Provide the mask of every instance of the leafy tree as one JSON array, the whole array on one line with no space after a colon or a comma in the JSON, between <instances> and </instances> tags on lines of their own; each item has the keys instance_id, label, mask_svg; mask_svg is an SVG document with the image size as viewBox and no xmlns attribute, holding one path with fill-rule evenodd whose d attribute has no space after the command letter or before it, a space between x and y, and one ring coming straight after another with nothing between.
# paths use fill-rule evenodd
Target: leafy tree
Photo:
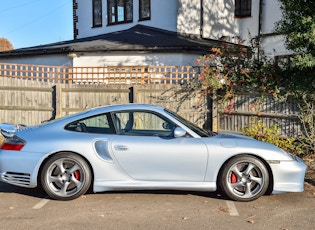
<instances>
[{"instance_id":1,"label":"leafy tree","mask_svg":"<svg viewBox=\"0 0 315 230\"><path fill-rule=\"evenodd\" d=\"M241 45L235 46L230 46L225 44L221 47L211 49L211 53L200 58L197 63L201 68L201 73L199 77L182 85L181 89L175 92L175 96L183 100L199 93L201 99L206 95L210 95L222 105L225 113L229 113L233 112L234 106L234 96L246 92L253 92L252 96L259 95L251 108L257 111L258 116L260 112L260 103L265 95L272 95L277 101L285 101L290 98L294 100L298 105L300 109L300 114L299 118L302 125L302 136L297 137L301 143L301 147L304 153L315 153L315 61L315 0L300 0L296 1L288 0L279 0L281 4L281 8L283 17L276 26L276 30L284 34L286 47L290 50L294 51L295 55L289 63L280 63L270 59L260 50L260 41L251 44L251 46L246 48ZM293 144L293 139L288 139L286 143L287 147Z\"/></svg>"},{"instance_id":2,"label":"leafy tree","mask_svg":"<svg viewBox=\"0 0 315 230\"><path fill-rule=\"evenodd\" d=\"M294 51L295 53L291 60L291 64L286 68L281 79L281 85L284 86L280 94L284 98L292 97L298 104L301 112L300 120L304 127L304 137L303 144L312 151L315 152L315 74L314 76L315 68L315 0L300 0L296 1L288 0L278 0L281 4L282 18L276 25L276 31L285 35L285 44L288 49Z\"/></svg>"},{"instance_id":3,"label":"leafy tree","mask_svg":"<svg viewBox=\"0 0 315 230\"><path fill-rule=\"evenodd\" d=\"M7 51L15 49L13 47L13 46L10 41L5 38L0 38L0 51Z\"/></svg>"},{"instance_id":4,"label":"leafy tree","mask_svg":"<svg viewBox=\"0 0 315 230\"><path fill-rule=\"evenodd\" d=\"M202 67L200 76L197 82L187 84L186 86L190 88L201 92L201 95L210 94L214 95L219 103L223 105L225 114L233 112L234 106L234 96L241 93L250 92L260 95L257 98L256 103L251 105L252 110L257 110L259 115L259 105L265 94L277 96L279 89L278 84L281 80L280 75L282 73L282 69L266 56L262 52L257 55L256 51L262 49L257 49L259 44L255 42L249 47L245 47L239 44L238 46L232 46L225 44L221 47L211 49L211 53L203 56L197 60L197 64Z\"/></svg>"},{"instance_id":5,"label":"leafy tree","mask_svg":"<svg viewBox=\"0 0 315 230\"><path fill-rule=\"evenodd\" d=\"M315 0L300 0L296 1L288 0L279 0L282 13L282 18L276 25L276 31L285 35L285 44L288 49L293 51L297 54L294 58L294 62L296 66L300 69L306 68L315 67L315 4Z\"/></svg>"},{"instance_id":6,"label":"leafy tree","mask_svg":"<svg viewBox=\"0 0 315 230\"><path fill-rule=\"evenodd\" d=\"M219 103L226 113L233 113L235 101L235 96L245 92L250 93L255 101L250 107L251 111L256 111L259 117L261 104L265 96L272 95L277 101L282 102L290 98L294 100L298 105L300 109L300 114L299 118L303 128L301 131L303 135L295 138L300 142L304 154L315 152L315 83L313 76L314 71L310 71L312 67L301 69L293 68L287 63L279 63L269 58L262 52L258 53L259 42L255 42L249 47L245 47L241 45L236 46L232 46L225 44L222 47L212 48L211 53L201 57L197 62L201 70L200 76L196 79L186 82L179 90L175 92L175 96L180 98L180 100L184 100L194 95L199 94L202 102L205 95L210 96ZM280 144L285 143L289 148L294 143L293 139L289 139Z\"/></svg>"}]
</instances>

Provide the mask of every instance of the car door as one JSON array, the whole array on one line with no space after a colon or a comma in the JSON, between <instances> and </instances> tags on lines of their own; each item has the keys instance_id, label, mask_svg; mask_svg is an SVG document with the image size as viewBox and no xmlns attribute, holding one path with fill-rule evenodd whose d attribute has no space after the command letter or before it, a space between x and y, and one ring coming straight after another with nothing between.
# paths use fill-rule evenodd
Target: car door
<instances>
[{"instance_id":1,"label":"car door","mask_svg":"<svg viewBox=\"0 0 315 230\"><path fill-rule=\"evenodd\" d=\"M124 112L114 113L114 118L119 134L114 137L111 142L111 149L116 160L127 174L131 177L136 180L163 181L203 181L207 167L208 156L207 149L201 138L185 137L174 138L173 132L177 126L160 115L147 111Z\"/></svg>"}]
</instances>

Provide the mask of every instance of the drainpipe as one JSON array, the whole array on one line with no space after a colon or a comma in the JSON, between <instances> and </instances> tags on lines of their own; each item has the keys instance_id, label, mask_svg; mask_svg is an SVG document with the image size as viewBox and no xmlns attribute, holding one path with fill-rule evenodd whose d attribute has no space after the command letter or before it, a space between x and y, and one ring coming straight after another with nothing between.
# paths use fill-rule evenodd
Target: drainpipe
<instances>
[{"instance_id":1,"label":"drainpipe","mask_svg":"<svg viewBox=\"0 0 315 230\"><path fill-rule=\"evenodd\" d=\"M76 0L72 0L73 8L73 39L75 40L77 39L78 31L77 26L78 18L77 14L78 4Z\"/></svg>"},{"instance_id":2,"label":"drainpipe","mask_svg":"<svg viewBox=\"0 0 315 230\"><path fill-rule=\"evenodd\" d=\"M203 22L204 24L203 17L203 10L204 12L203 4L203 0L200 0L200 29L199 27L200 33L200 38L203 38Z\"/></svg>"},{"instance_id":3,"label":"drainpipe","mask_svg":"<svg viewBox=\"0 0 315 230\"><path fill-rule=\"evenodd\" d=\"M262 23L263 17L262 13L263 5L263 0L259 0L259 8L258 29L257 42L260 42L262 27ZM259 47L258 45L257 59L259 60L260 46ZM260 43L258 44L260 45Z\"/></svg>"},{"instance_id":4,"label":"drainpipe","mask_svg":"<svg viewBox=\"0 0 315 230\"><path fill-rule=\"evenodd\" d=\"M260 0L259 3L259 19L258 32L258 36L260 39L262 27L262 12L263 4L263 0Z\"/></svg>"}]
</instances>

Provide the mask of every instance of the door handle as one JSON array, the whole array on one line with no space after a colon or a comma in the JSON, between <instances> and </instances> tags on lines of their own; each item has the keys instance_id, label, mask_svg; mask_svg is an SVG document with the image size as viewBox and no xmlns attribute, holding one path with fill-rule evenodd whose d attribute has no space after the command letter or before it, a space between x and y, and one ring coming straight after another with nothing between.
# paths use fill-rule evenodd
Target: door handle
<instances>
[{"instance_id":1,"label":"door handle","mask_svg":"<svg viewBox=\"0 0 315 230\"><path fill-rule=\"evenodd\" d=\"M128 147L123 145L115 145L114 148L115 150L120 151L124 151L128 150Z\"/></svg>"}]
</instances>

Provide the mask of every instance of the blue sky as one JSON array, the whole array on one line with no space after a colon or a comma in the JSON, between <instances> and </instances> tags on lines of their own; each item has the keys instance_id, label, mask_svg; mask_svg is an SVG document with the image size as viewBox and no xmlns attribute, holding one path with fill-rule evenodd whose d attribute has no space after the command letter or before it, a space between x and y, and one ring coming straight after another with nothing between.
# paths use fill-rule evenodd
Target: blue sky
<instances>
[{"instance_id":1,"label":"blue sky","mask_svg":"<svg viewBox=\"0 0 315 230\"><path fill-rule=\"evenodd\" d=\"M1 0L0 7L0 38L3 37L9 40L15 49L34 46L73 39L72 5L72 0Z\"/></svg>"}]
</instances>

